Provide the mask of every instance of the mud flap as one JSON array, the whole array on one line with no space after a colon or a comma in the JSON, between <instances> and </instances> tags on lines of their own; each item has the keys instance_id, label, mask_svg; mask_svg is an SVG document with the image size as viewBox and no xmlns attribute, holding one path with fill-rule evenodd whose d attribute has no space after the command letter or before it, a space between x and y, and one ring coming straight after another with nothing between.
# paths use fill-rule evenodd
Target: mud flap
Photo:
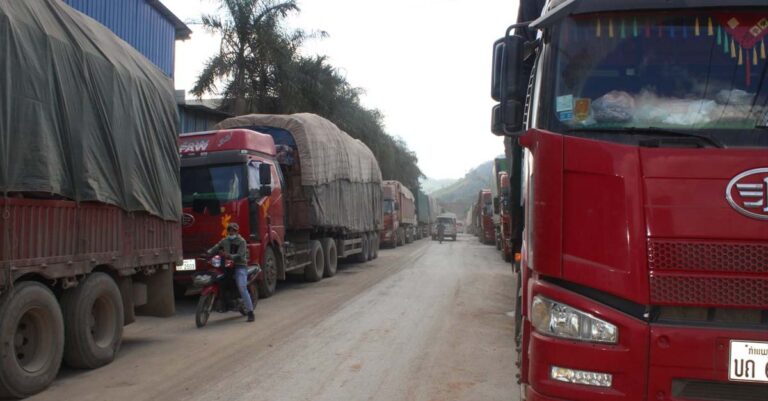
<instances>
[{"instance_id":1,"label":"mud flap","mask_svg":"<svg viewBox=\"0 0 768 401\"><path fill-rule=\"evenodd\" d=\"M139 273L134 276L134 280L138 283L146 285L147 303L134 309L137 315L153 316L158 317L167 317L175 314L175 302L173 288L173 269L168 265L163 265L152 275L146 276Z\"/></svg>"},{"instance_id":2,"label":"mud flap","mask_svg":"<svg viewBox=\"0 0 768 401\"><path fill-rule=\"evenodd\" d=\"M131 277L116 277L116 282L120 291L123 303L124 315L124 325L128 325L135 322L134 302L133 295L133 283Z\"/></svg>"}]
</instances>

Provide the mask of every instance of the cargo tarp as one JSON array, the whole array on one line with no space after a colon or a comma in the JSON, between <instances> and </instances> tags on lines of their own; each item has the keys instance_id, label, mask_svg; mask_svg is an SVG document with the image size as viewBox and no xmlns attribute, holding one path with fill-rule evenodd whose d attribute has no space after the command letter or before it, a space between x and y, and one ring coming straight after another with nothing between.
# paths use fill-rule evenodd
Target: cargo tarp
<instances>
[{"instance_id":1,"label":"cargo tarp","mask_svg":"<svg viewBox=\"0 0 768 401\"><path fill-rule=\"evenodd\" d=\"M234 117L223 121L217 125L216 129L263 127L277 128L290 132L296 142L301 172L301 183L306 197L310 199L312 225L320 227L346 229L352 231L372 231L378 229L381 222L382 207L381 198L381 172L374 155L366 145L348 135L331 122L315 114L304 113L289 115L268 115L256 114Z\"/></svg>"},{"instance_id":2,"label":"cargo tarp","mask_svg":"<svg viewBox=\"0 0 768 401\"><path fill-rule=\"evenodd\" d=\"M181 214L178 151L176 145L177 114L172 80L130 46L100 24L57 0L0 1L0 193L37 197L62 197L78 201L95 201L116 205L127 211L143 211L168 220L178 220Z\"/></svg>"}]
</instances>

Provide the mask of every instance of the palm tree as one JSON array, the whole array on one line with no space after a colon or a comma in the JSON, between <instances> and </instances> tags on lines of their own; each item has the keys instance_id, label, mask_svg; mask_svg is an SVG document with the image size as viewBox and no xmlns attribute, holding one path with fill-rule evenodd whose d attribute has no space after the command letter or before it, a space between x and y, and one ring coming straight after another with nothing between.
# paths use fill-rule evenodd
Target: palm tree
<instances>
[{"instance_id":1,"label":"palm tree","mask_svg":"<svg viewBox=\"0 0 768 401\"><path fill-rule=\"evenodd\" d=\"M270 99L276 98L280 72L287 70L299 46L307 35L301 30L289 32L284 29L281 23L290 13L300 11L295 0L278 1L274 0L221 0L221 15L203 15L202 24L207 31L221 35L221 45L218 53L209 59L191 92L194 96L201 97L206 93L217 90L217 83L223 81L224 88L221 94L229 108L237 115L250 111L270 112L269 107Z\"/></svg>"}]
</instances>

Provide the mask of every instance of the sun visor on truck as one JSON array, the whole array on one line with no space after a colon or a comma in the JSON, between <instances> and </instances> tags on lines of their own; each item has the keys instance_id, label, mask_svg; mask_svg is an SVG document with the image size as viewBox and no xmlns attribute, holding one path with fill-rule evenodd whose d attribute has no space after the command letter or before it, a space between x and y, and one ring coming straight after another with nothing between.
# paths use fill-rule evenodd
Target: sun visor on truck
<instances>
[{"instance_id":1,"label":"sun visor on truck","mask_svg":"<svg viewBox=\"0 0 768 401\"><path fill-rule=\"evenodd\" d=\"M147 212L167 220L178 220L181 214L178 151L176 145L177 112L171 79L135 50L102 25L57 0L0 1L0 125L0 192L7 196L64 198L72 200L102 202L118 206L127 211Z\"/></svg>"}]
</instances>

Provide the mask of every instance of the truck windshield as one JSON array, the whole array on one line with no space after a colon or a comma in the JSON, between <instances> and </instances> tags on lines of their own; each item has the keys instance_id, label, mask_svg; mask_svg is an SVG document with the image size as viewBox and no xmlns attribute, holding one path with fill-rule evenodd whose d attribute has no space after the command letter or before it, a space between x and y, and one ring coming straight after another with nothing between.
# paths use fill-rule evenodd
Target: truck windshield
<instances>
[{"instance_id":1,"label":"truck windshield","mask_svg":"<svg viewBox=\"0 0 768 401\"><path fill-rule=\"evenodd\" d=\"M640 14L617 13L576 16L564 20L555 33L552 48L555 81L553 97L546 107L550 118L561 131L604 130L610 133L633 132L686 133L706 135L728 146L764 146L768 141L768 61L766 57L768 26L768 7L737 11Z\"/></svg>"},{"instance_id":2,"label":"truck windshield","mask_svg":"<svg viewBox=\"0 0 768 401\"><path fill-rule=\"evenodd\" d=\"M384 199L383 202L383 212L386 214L390 214L394 213L395 208L394 210L395 201L391 199Z\"/></svg>"},{"instance_id":3,"label":"truck windshield","mask_svg":"<svg viewBox=\"0 0 768 401\"><path fill-rule=\"evenodd\" d=\"M186 167L182 168L180 173L181 179L182 202L184 207L188 207L192 206L195 200L217 200L220 202L225 202L245 198L247 184L246 175L245 164L234 164L232 165Z\"/></svg>"}]
</instances>

